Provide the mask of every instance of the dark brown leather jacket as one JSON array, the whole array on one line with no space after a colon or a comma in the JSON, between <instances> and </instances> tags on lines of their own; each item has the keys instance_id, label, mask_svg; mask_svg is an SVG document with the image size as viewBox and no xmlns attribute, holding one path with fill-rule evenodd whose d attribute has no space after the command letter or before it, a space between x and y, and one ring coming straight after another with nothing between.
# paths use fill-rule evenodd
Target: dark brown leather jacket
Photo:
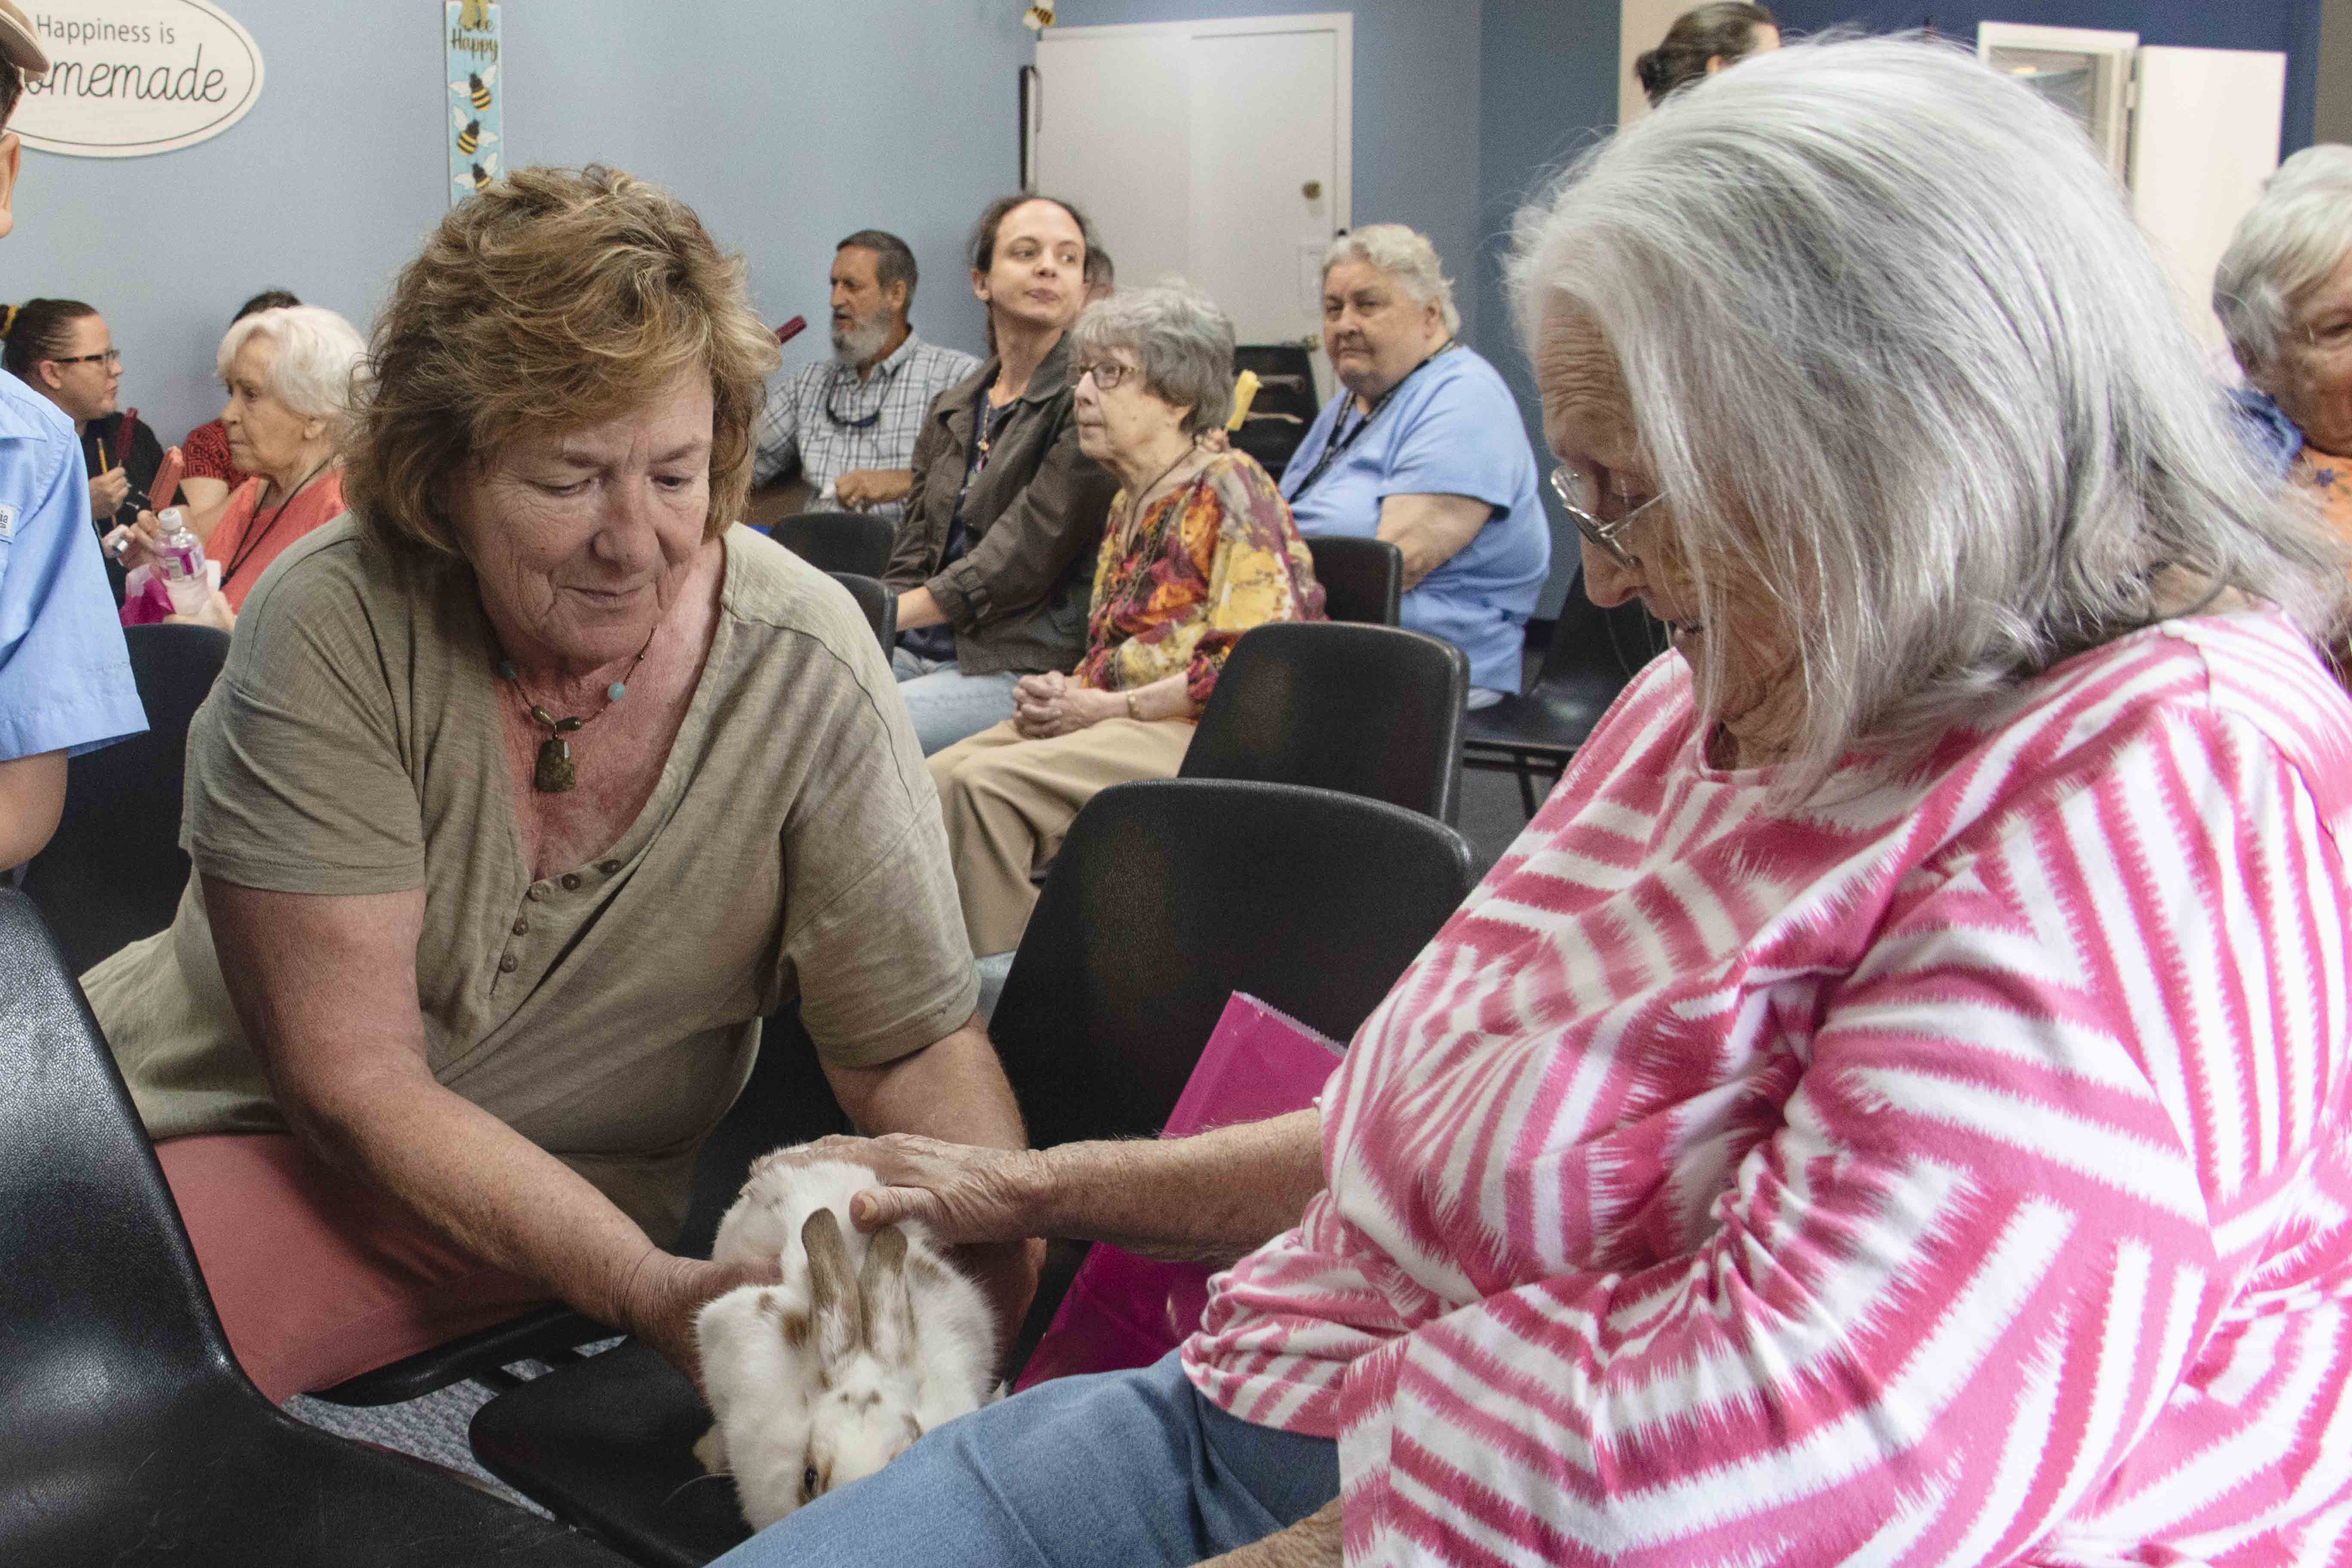
<instances>
[{"instance_id":1,"label":"dark brown leather jacket","mask_svg":"<svg viewBox=\"0 0 2352 1568\"><path fill-rule=\"evenodd\" d=\"M956 632L957 667L967 675L1073 669L1084 651L1092 582L1101 532L1118 481L1079 450L1067 370L1071 342L1066 333L1036 369L964 501L963 522L972 540L966 554L940 568L972 437L975 401L1000 373L996 357L933 401L917 437L912 458L913 486L898 528L886 583L898 593L928 586Z\"/></svg>"}]
</instances>

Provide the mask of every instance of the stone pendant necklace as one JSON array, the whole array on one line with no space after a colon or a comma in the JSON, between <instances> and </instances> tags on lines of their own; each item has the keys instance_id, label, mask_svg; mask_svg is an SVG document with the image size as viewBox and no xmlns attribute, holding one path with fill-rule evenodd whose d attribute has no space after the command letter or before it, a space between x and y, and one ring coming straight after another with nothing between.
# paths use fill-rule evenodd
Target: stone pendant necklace
<instances>
[{"instance_id":1,"label":"stone pendant necklace","mask_svg":"<svg viewBox=\"0 0 2352 1568\"><path fill-rule=\"evenodd\" d=\"M655 632L651 632L624 678L610 684L605 690L607 705L593 715L556 717L530 698L511 658L501 658L497 669L499 677L514 685L531 719L549 731L536 754L532 780L533 792L544 794L570 793L577 786L576 768L570 752L569 737L604 714L625 697L628 679L633 678L647 653Z\"/></svg>"}]
</instances>

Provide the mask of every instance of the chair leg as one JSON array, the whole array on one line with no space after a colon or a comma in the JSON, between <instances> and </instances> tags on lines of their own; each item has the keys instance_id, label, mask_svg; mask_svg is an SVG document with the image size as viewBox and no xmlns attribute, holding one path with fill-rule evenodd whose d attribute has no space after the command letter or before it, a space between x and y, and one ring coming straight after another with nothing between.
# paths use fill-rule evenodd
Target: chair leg
<instances>
[{"instance_id":1,"label":"chair leg","mask_svg":"<svg viewBox=\"0 0 2352 1568\"><path fill-rule=\"evenodd\" d=\"M1530 760L1523 755L1516 758L1514 771L1517 777L1526 816L1530 821L1538 809L1538 800L1533 786Z\"/></svg>"}]
</instances>

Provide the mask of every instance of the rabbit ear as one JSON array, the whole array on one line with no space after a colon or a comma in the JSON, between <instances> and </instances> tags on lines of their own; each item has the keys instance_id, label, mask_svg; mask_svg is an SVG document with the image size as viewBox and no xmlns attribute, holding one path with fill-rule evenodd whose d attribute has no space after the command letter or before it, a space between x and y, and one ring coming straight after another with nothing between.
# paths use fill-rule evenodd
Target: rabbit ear
<instances>
[{"instance_id":1,"label":"rabbit ear","mask_svg":"<svg viewBox=\"0 0 2352 1568\"><path fill-rule=\"evenodd\" d=\"M869 1240L867 1252L858 1282L866 1317L869 1344L885 1362L910 1361L915 1332L911 1298L907 1277L908 1246L904 1232L894 1224L877 1231Z\"/></svg>"},{"instance_id":2,"label":"rabbit ear","mask_svg":"<svg viewBox=\"0 0 2352 1568\"><path fill-rule=\"evenodd\" d=\"M819 1351L828 1363L865 1345L867 1338L865 1307L856 1280L852 1276L845 1245L836 1218L830 1209L820 1207L810 1215L800 1234L809 1266L812 1311Z\"/></svg>"}]
</instances>

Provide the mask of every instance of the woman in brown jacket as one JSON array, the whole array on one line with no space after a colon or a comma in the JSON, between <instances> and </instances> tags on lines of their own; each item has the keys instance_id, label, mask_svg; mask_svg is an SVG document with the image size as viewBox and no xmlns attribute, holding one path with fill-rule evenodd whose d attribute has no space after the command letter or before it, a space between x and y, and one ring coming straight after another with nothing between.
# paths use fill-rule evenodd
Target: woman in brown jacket
<instances>
[{"instance_id":1,"label":"woman in brown jacket","mask_svg":"<svg viewBox=\"0 0 2352 1568\"><path fill-rule=\"evenodd\" d=\"M971 245L973 292L989 309L993 354L979 372L933 401L911 459L915 478L886 578L897 594L899 644L892 662L926 755L1013 716L1014 687L1023 675L1073 669L1084 650L1092 564L1117 479L1079 450L1066 334L1085 301L1084 265L1091 235L1076 209L1054 198L1018 196L997 199L982 214Z\"/></svg>"}]
</instances>

